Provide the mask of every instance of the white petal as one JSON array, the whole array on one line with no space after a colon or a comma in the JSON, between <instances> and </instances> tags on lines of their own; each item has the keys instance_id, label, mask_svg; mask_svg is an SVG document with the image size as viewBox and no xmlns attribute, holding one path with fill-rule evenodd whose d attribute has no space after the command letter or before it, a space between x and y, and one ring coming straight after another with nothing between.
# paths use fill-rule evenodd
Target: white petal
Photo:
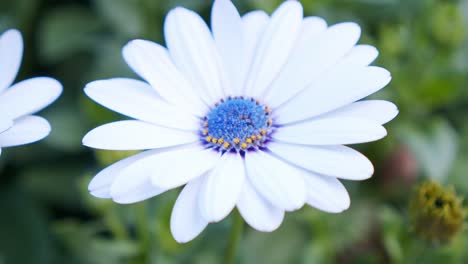
<instances>
[{"instance_id":1,"label":"white petal","mask_svg":"<svg viewBox=\"0 0 468 264\"><path fill-rule=\"evenodd\" d=\"M311 173L308 177L305 177L305 183L307 187L307 204L308 204L321 210L332 213L338 213L343 211L349 208L350 204L350 199L349 195L347 191L340 181L335 178L320 175Z\"/></svg>"},{"instance_id":2,"label":"white petal","mask_svg":"<svg viewBox=\"0 0 468 264\"><path fill-rule=\"evenodd\" d=\"M250 181L258 192L275 206L288 211L293 211L302 207L305 201L306 193L303 176L303 172L284 162L272 156L261 151L247 153L245 157L247 174Z\"/></svg>"},{"instance_id":3,"label":"white petal","mask_svg":"<svg viewBox=\"0 0 468 264\"><path fill-rule=\"evenodd\" d=\"M217 152L210 149L202 150L198 148L193 149L185 149L161 154L159 157L151 158L145 160L146 164L151 164L155 167L152 171L152 181L153 185L165 188L173 188L178 187L212 169L220 158ZM137 164L143 168L144 164Z\"/></svg>"},{"instance_id":4,"label":"white petal","mask_svg":"<svg viewBox=\"0 0 468 264\"><path fill-rule=\"evenodd\" d=\"M265 102L266 100L271 108L279 105L287 99L306 87L318 74L326 70L332 63L336 61L336 57L340 55L340 50L336 50L337 53L332 53L329 57L322 54L327 48L319 43L330 42L324 33L327 28L327 24L323 19L316 17L308 17L303 20L300 34L289 59L276 80L272 83L271 88L267 90ZM317 60L322 59L322 61Z\"/></svg>"},{"instance_id":5,"label":"white petal","mask_svg":"<svg viewBox=\"0 0 468 264\"><path fill-rule=\"evenodd\" d=\"M119 121L106 124L96 128L87 133L83 139L83 145L90 147L99 149L118 150L140 150L181 145L195 142L199 140L199 137L196 133L183 131L175 129L167 128L140 121L132 120L126 121Z\"/></svg>"},{"instance_id":6,"label":"white petal","mask_svg":"<svg viewBox=\"0 0 468 264\"><path fill-rule=\"evenodd\" d=\"M152 185L149 179L146 179L146 181L134 182L136 186L131 186L127 187L126 191L121 193L116 193L118 192L113 193L112 200L117 203L124 204L130 204L142 201L156 196L167 191L169 189L165 189L158 187Z\"/></svg>"},{"instance_id":7,"label":"white petal","mask_svg":"<svg viewBox=\"0 0 468 264\"><path fill-rule=\"evenodd\" d=\"M209 106L220 100L224 96L223 87L223 74L218 53L212 36L206 24L200 16L194 12L180 7L171 10L167 16L164 27L164 33L167 45L172 58L179 69L191 82L196 91Z\"/></svg>"},{"instance_id":8,"label":"white petal","mask_svg":"<svg viewBox=\"0 0 468 264\"><path fill-rule=\"evenodd\" d=\"M95 81L88 84L85 88L85 93L92 99L98 103L112 110L136 119L167 127L178 128L184 130L197 130L200 123L199 119L194 116L184 112L175 106L169 104L160 99L150 85L143 82L136 80L121 78Z\"/></svg>"},{"instance_id":9,"label":"white petal","mask_svg":"<svg viewBox=\"0 0 468 264\"><path fill-rule=\"evenodd\" d=\"M18 72L21 62L23 50L23 41L20 31L12 29L5 32L0 36L0 94L7 88L12 84Z\"/></svg>"},{"instance_id":10,"label":"white petal","mask_svg":"<svg viewBox=\"0 0 468 264\"><path fill-rule=\"evenodd\" d=\"M206 176L201 189L199 199L199 204L201 213L208 222L217 222L225 218L232 210L236 204L244 182L245 176L245 168L243 159L239 154L229 153L225 153L221 158L212 171Z\"/></svg>"},{"instance_id":11,"label":"white petal","mask_svg":"<svg viewBox=\"0 0 468 264\"><path fill-rule=\"evenodd\" d=\"M44 108L58 98L62 91L62 87L60 83L52 78L42 77L38 77L19 82L0 95L0 113L12 119L15 119L21 116L32 114Z\"/></svg>"},{"instance_id":12,"label":"white petal","mask_svg":"<svg viewBox=\"0 0 468 264\"><path fill-rule=\"evenodd\" d=\"M386 132L385 128L378 124L364 119L350 118L345 117L341 118L332 118L316 119L292 125L279 127L272 135L273 139L289 143L308 145L328 145L351 144L370 142L380 139L386 136Z\"/></svg>"},{"instance_id":13,"label":"white petal","mask_svg":"<svg viewBox=\"0 0 468 264\"><path fill-rule=\"evenodd\" d=\"M130 180L133 175L146 175L151 178L151 181L154 186L160 187L166 189L176 188L199 176L213 168L219 157L218 153L210 149L206 150L199 146L190 147L186 146L172 149L139 160L126 167L121 173L123 175L127 175Z\"/></svg>"},{"instance_id":14,"label":"white petal","mask_svg":"<svg viewBox=\"0 0 468 264\"><path fill-rule=\"evenodd\" d=\"M258 45L255 57L249 70L250 74L247 80L245 91L246 95L252 96L258 99L275 78L285 64L289 57L300 32L302 19L302 5L297 1L285 1L272 15L271 19Z\"/></svg>"},{"instance_id":15,"label":"white petal","mask_svg":"<svg viewBox=\"0 0 468 264\"><path fill-rule=\"evenodd\" d=\"M162 98L178 107L196 115L203 116L207 110L206 106L195 92L193 87L176 67L169 55L167 49L156 43L145 40L132 40L123 49L123 56L128 65L138 74L147 81L149 82Z\"/></svg>"},{"instance_id":16,"label":"white petal","mask_svg":"<svg viewBox=\"0 0 468 264\"><path fill-rule=\"evenodd\" d=\"M199 209L197 202L203 178L201 176L200 178L192 181L187 184L179 195L173 208L170 223L170 228L175 240L180 243L186 243L193 239L202 232L208 223L201 215L198 209Z\"/></svg>"},{"instance_id":17,"label":"white petal","mask_svg":"<svg viewBox=\"0 0 468 264\"><path fill-rule=\"evenodd\" d=\"M371 66L363 68L349 68L337 67L311 86L304 90L279 108L274 109L275 119L275 124L286 124L302 120L322 114L349 104L376 92L388 84L391 79L390 73L386 70L378 67Z\"/></svg>"},{"instance_id":18,"label":"white petal","mask_svg":"<svg viewBox=\"0 0 468 264\"><path fill-rule=\"evenodd\" d=\"M361 44L363 45L358 45L353 47L349 53L340 61L340 64L353 67L363 66L367 66L373 62L378 56L379 52L376 48L370 45Z\"/></svg>"},{"instance_id":19,"label":"white petal","mask_svg":"<svg viewBox=\"0 0 468 264\"><path fill-rule=\"evenodd\" d=\"M348 66L356 66L347 62L346 57L354 58L357 57L364 57L360 48L355 51L355 46L362 32L358 24L347 22L334 25L325 30L327 24L322 19L312 17L304 20L303 25L303 32L286 67L277 80L272 85L272 87L266 98L270 107L275 108L287 101L312 84L320 80L323 75L335 68L337 63L341 63L341 60L345 60ZM358 54L350 56L348 55L356 53Z\"/></svg>"},{"instance_id":20,"label":"white petal","mask_svg":"<svg viewBox=\"0 0 468 264\"><path fill-rule=\"evenodd\" d=\"M319 18L310 18L303 21L303 33L295 48L294 52L285 69L280 75L277 81L275 81L267 99L270 107L275 108L284 102L288 100L314 82L333 67L341 59L350 51L357 42L360 36L360 27L355 23L350 22L337 24L330 27L325 31L326 23Z\"/></svg>"},{"instance_id":21,"label":"white petal","mask_svg":"<svg viewBox=\"0 0 468 264\"><path fill-rule=\"evenodd\" d=\"M152 197L160 194L168 190L167 188L162 188L153 186L150 179L150 175L143 173L136 173L131 174L125 173L120 173L114 180L110 188L110 195L115 202L123 204L135 203ZM143 158L139 158L138 160L133 161L132 165L137 162ZM152 155L158 155L156 152ZM146 156L152 156L151 154ZM124 170L127 168L123 168Z\"/></svg>"},{"instance_id":22,"label":"white petal","mask_svg":"<svg viewBox=\"0 0 468 264\"><path fill-rule=\"evenodd\" d=\"M8 129L13 125L13 121L10 119L4 116L0 116L0 133L7 130Z\"/></svg>"},{"instance_id":23,"label":"white petal","mask_svg":"<svg viewBox=\"0 0 468 264\"><path fill-rule=\"evenodd\" d=\"M240 213L246 222L253 228L259 231L266 232L271 232L277 229L281 224L284 217L284 211L274 206L266 200L255 190L250 181L246 179L244 183L243 188L238 200L237 207Z\"/></svg>"},{"instance_id":24,"label":"white petal","mask_svg":"<svg viewBox=\"0 0 468 264\"><path fill-rule=\"evenodd\" d=\"M354 180L363 180L371 177L374 171L372 163L362 154L348 147L339 145L331 146L311 146L287 144L275 142L269 142L268 149L280 157L292 163L305 169L329 176L333 176L338 178Z\"/></svg>"},{"instance_id":25,"label":"white petal","mask_svg":"<svg viewBox=\"0 0 468 264\"><path fill-rule=\"evenodd\" d=\"M93 177L88 186L88 191L94 196L100 198L111 198L110 192L110 188L115 179L121 172L125 168L136 161L140 160L151 155L154 155L162 150L150 150L128 157L117 162L111 165L100 171L97 175Z\"/></svg>"},{"instance_id":26,"label":"white petal","mask_svg":"<svg viewBox=\"0 0 468 264\"><path fill-rule=\"evenodd\" d=\"M269 20L269 16L263 11L256 10L258 11L252 11L246 14L242 17L243 27L243 37L244 41L243 45L244 49L243 49L241 73L238 81L236 85L233 85L232 89L236 89L234 95L243 95L244 86L254 59L257 49L259 43L268 24Z\"/></svg>"},{"instance_id":27,"label":"white petal","mask_svg":"<svg viewBox=\"0 0 468 264\"><path fill-rule=\"evenodd\" d=\"M242 20L234 4L229 0L216 0L213 5L211 19L211 26L216 46L222 59L222 62L227 75L227 81L225 85L226 95L237 95L236 91L241 82L239 82L242 72L242 59L244 46L243 33L243 27Z\"/></svg>"},{"instance_id":28,"label":"white petal","mask_svg":"<svg viewBox=\"0 0 468 264\"><path fill-rule=\"evenodd\" d=\"M0 134L0 146L5 147L16 146L31 143L42 139L46 137L50 132L51 128L47 120L41 117L35 116L25 116L15 120L12 127L6 131Z\"/></svg>"},{"instance_id":29,"label":"white petal","mask_svg":"<svg viewBox=\"0 0 468 264\"><path fill-rule=\"evenodd\" d=\"M382 100L366 100L362 101L356 102L333 111L320 116L319 118L346 117L366 119L375 123L381 124L385 124L395 118L399 112L397 106L390 102Z\"/></svg>"}]
</instances>

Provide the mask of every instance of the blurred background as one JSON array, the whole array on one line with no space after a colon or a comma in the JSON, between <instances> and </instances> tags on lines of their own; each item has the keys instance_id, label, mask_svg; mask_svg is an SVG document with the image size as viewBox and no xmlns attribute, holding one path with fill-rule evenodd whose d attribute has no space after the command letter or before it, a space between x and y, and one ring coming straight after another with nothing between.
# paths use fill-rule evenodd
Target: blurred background
<instances>
[{"instance_id":1,"label":"blurred background","mask_svg":"<svg viewBox=\"0 0 468 264\"><path fill-rule=\"evenodd\" d=\"M379 59L374 63L392 71L393 80L388 87L372 97L390 100L398 105L401 114L387 126L390 136L377 142L355 146L372 160L376 169L374 177L364 182L345 182L352 198L350 210L338 215L328 214L309 207L287 215L283 224L275 233L261 233L245 227L237 259L239 263L468 263L468 234L464 218L466 205L461 199L468 194L468 22L468 0L302 0L306 15L322 16L330 24L345 21L356 21L362 26L363 34L360 43L372 44L380 50ZM85 84L96 79L127 76L136 78L121 58L121 48L129 39L144 38L163 43L162 27L165 14L172 8L179 5L195 10L208 20L212 1L113 0L1 0L0 5L0 33L9 28L20 29L25 40L25 50L22 67L17 80L43 75L56 77L64 86L64 94L56 103L41 113L52 123L53 131L47 139L36 144L4 150L0 160L0 264L45 263L143 263L222 263L232 219L228 218L220 223L211 225L190 244L178 245L169 232L169 216L179 190L174 190L147 201L133 205L120 205L91 197L87 191L88 181L102 168L132 153L96 151L81 146L81 138L89 129L107 122L126 118L106 110L85 97L82 91ZM234 0L242 14L256 8L272 12L281 0Z\"/></svg>"}]
</instances>

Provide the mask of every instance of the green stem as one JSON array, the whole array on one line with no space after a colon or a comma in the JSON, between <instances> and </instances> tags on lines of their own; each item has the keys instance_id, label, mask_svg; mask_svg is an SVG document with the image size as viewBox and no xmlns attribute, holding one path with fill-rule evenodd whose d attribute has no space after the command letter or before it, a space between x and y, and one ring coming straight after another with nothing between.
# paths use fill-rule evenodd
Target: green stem
<instances>
[{"instance_id":1,"label":"green stem","mask_svg":"<svg viewBox=\"0 0 468 264\"><path fill-rule=\"evenodd\" d=\"M128 240L129 236L128 232L126 228L120 220L120 218L116 213L114 208L112 208L105 214L104 219L105 222L109 229L116 239L121 240Z\"/></svg>"},{"instance_id":2,"label":"green stem","mask_svg":"<svg viewBox=\"0 0 468 264\"><path fill-rule=\"evenodd\" d=\"M230 233L229 236L228 244L225 253L225 263L228 264L234 264L236 260L237 254L238 249L242 235L244 222L239 212L235 211L234 213L233 220Z\"/></svg>"},{"instance_id":3,"label":"green stem","mask_svg":"<svg viewBox=\"0 0 468 264\"><path fill-rule=\"evenodd\" d=\"M142 263L149 263L149 247L150 243L149 229L148 214L146 204L145 202L141 202L136 205L135 204L136 216L136 228L141 251L142 255Z\"/></svg>"}]
</instances>

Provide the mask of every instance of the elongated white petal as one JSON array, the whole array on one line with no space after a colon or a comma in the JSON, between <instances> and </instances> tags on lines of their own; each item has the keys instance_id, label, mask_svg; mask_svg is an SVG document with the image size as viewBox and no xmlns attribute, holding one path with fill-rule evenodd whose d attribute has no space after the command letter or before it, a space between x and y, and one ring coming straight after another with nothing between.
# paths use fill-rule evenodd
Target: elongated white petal
<instances>
[{"instance_id":1,"label":"elongated white petal","mask_svg":"<svg viewBox=\"0 0 468 264\"><path fill-rule=\"evenodd\" d=\"M304 185L303 172L272 156L263 152L252 152L245 155L247 175L250 181L258 192L275 206L287 211L292 211L301 208L305 201L306 195L306 191Z\"/></svg>"},{"instance_id":2,"label":"elongated white petal","mask_svg":"<svg viewBox=\"0 0 468 264\"><path fill-rule=\"evenodd\" d=\"M349 208L350 204L350 199L349 195L347 191L340 181L335 178L324 176L317 174L311 173L309 177L305 177L305 182L307 190L307 204L308 204L321 210L332 213L338 213L343 211Z\"/></svg>"},{"instance_id":3,"label":"elongated white petal","mask_svg":"<svg viewBox=\"0 0 468 264\"><path fill-rule=\"evenodd\" d=\"M277 79L271 84L271 88L266 91L266 101L271 107L275 107L306 87L313 79L318 72L325 71L330 63L326 61L323 63L317 61L325 47L320 48L316 47L321 41L325 43L324 34L327 28L327 24L323 19L316 17L307 17L302 21L301 32L294 47L291 55L283 69L278 75ZM328 60L333 60L333 58L325 57Z\"/></svg>"},{"instance_id":4,"label":"elongated white petal","mask_svg":"<svg viewBox=\"0 0 468 264\"><path fill-rule=\"evenodd\" d=\"M115 202L125 204L133 203L141 201L160 194L168 190L167 188L156 187L151 184L150 175L143 173L136 173L132 174L124 173L120 173L114 180L110 188L110 195ZM132 163L138 162L137 160Z\"/></svg>"},{"instance_id":5,"label":"elongated white petal","mask_svg":"<svg viewBox=\"0 0 468 264\"><path fill-rule=\"evenodd\" d=\"M139 75L149 83L163 99L181 109L199 116L204 115L207 110L206 106L196 92L190 83L176 67L173 62L166 48L156 43L145 40L132 40L123 49L123 56L128 65Z\"/></svg>"},{"instance_id":6,"label":"elongated white petal","mask_svg":"<svg viewBox=\"0 0 468 264\"><path fill-rule=\"evenodd\" d=\"M239 80L240 80L242 72L242 57L244 53L243 25L242 20L234 4L229 0L216 0L213 5L211 19L211 26L216 46L219 52L224 69L226 73L227 81L224 88L227 95L235 95L237 89L240 84Z\"/></svg>"},{"instance_id":7,"label":"elongated white petal","mask_svg":"<svg viewBox=\"0 0 468 264\"><path fill-rule=\"evenodd\" d=\"M58 98L62 90L61 84L57 81L51 78L43 77L37 77L20 82L14 85L6 91L0 96L0 113L12 119L15 119L22 116L34 113L44 108Z\"/></svg>"},{"instance_id":8,"label":"elongated white petal","mask_svg":"<svg viewBox=\"0 0 468 264\"><path fill-rule=\"evenodd\" d=\"M155 154L160 152L162 150L149 150L129 157L121 160L111 165L100 171L97 175L93 177L88 186L88 191L94 196L100 198L111 198L110 188L116 177L120 174L122 170L134 162Z\"/></svg>"},{"instance_id":9,"label":"elongated white petal","mask_svg":"<svg viewBox=\"0 0 468 264\"><path fill-rule=\"evenodd\" d=\"M13 121L10 119L4 116L0 116L0 133L8 129L13 125Z\"/></svg>"},{"instance_id":10,"label":"elongated white petal","mask_svg":"<svg viewBox=\"0 0 468 264\"><path fill-rule=\"evenodd\" d=\"M197 148L192 149L185 149L164 153L153 158L149 158L135 165L135 170L146 170L151 173L153 185L165 188L174 188L180 186L210 170L214 167L219 158L219 154L210 149L204 150Z\"/></svg>"},{"instance_id":11,"label":"elongated white petal","mask_svg":"<svg viewBox=\"0 0 468 264\"><path fill-rule=\"evenodd\" d=\"M50 132L51 128L47 120L41 117L35 116L25 116L15 120L11 128L4 132L0 134L0 146L4 147L8 147L21 145L31 143L42 139L46 137Z\"/></svg>"},{"instance_id":12,"label":"elongated white petal","mask_svg":"<svg viewBox=\"0 0 468 264\"><path fill-rule=\"evenodd\" d=\"M245 180L245 168L243 159L239 154L225 153L221 158L212 171L206 176L201 188L199 199L200 210L204 218L209 222L217 222L225 218L232 210L237 202Z\"/></svg>"},{"instance_id":13,"label":"elongated white petal","mask_svg":"<svg viewBox=\"0 0 468 264\"><path fill-rule=\"evenodd\" d=\"M341 58L334 64L327 68L320 71L315 75L311 75L307 67L298 66L293 70L302 69L307 69L303 75L294 77L290 75L282 74L277 82L274 83L272 88L264 101L267 101L270 107L275 108L286 102L307 87L302 84L311 85L315 82L319 82L322 75L327 72L336 72L341 69L348 71L354 71L355 68L361 68L367 66L377 58L378 52L375 47L368 45L357 45L352 48L343 58ZM303 59L303 54L299 54L299 59ZM356 37L358 31L355 29ZM284 78L288 76L288 80ZM304 62L300 60L299 63ZM320 38L321 34L317 37ZM280 81L284 79L284 82ZM349 44L353 42L348 42Z\"/></svg>"},{"instance_id":14,"label":"elongated white petal","mask_svg":"<svg viewBox=\"0 0 468 264\"><path fill-rule=\"evenodd\" d=\"M320 116L319 118L332 118L344 117L359 118L364 119L380 124L385 124L390 121L396 117L398 113L398 109L396 105L388 101L380 100L366 100L362 101L356 102L333 111Z\"/></svg>"},{"instance_id":15,"label":"elongated white petal","mask_svg":"<svg viewBox=\"0 0 468 264\"><path fill-rule=\"evenodd\" d=\"M290 162L305 169L329 176L345 179L356 180L363 180L371 177L374 171L372 163L362 154L348 147L338 145L332 146L312 146L288 144L273 142L269 142L268 149L285 160Z\"/></svg>"},{"instance_id":16,"label":"elongated white petal","mask_svg":"<svg viewBox=\"0 0 468 264\"><path fill-rule=\"evenodd\" d=\"M252 11L246 14L242 17L243 27L243 39L244 41L243 46L242 65L240 69L241 73L238 80L235 85L231 86L234 92L233 95L236 96L243 95L244 88L246 80L251 69L254 58L255 60L255 55L258 49L258 45L264 33L269 21L269 17L264 11L260 11Z\"/></svg>"},{"instance_id":17,"label":"elongated white petal","mask_svg":"<svg viewBox=\"0 0 468 264\"><path fill-rule=\"evenodd\" d=\"M284 211L274 206L264 198L255 190L250 181L246 179L244 183L243 188L238 200L237 207L240 213L246 222L253 228L259 231L266 232L271 232L277 229L281 224L284 217Z\"/></svg>"},{"instance_id":18,"label":"elongated white petal","mask_svg":"<svg viewBox=\"0 0 468 264\"><path fill-rule=\"evenodd\" d=\"M224 93L223 91L224 85L223 74L218 53L212 35L203 19L196 13L186 9L179 7L169 12L166 18L164 29L164 33L167 45L172 58L179 69L191 82L196 91L208 105L212 105L223 97Z\"/></svg>"},{"instance_id":19,"label":"elongated white petal","mask_svg":"<svg viewBox=\"0 0 468 264\"><path fill-rule=\"evenodd\" d=\"M149 180L146 181L138 182L139 186L132 186L132 188L127 190L123 193L115 193L112 199L114 202L122 204L130 204L135 203L146 200L150 198L154 197L167 191L169 189L165 189L153 186Z\"/></svg>"},{"instance_id":20,"label":"elongated white petal","mask_svg":"<svg viewBox=\"0 0 468 264\"><path fill-rule=\"evenodd\" d=\"M292 125L285 126L278 128L272 136L276 140L289 143L308 145L328 145L351 144L370 142L380 139L386 136L386 131L384 127L376 123L363 119L341 117L339 118L331 118L317 119Z\"/></svg>"},{"instance_id":21,"label":"elongated white petal","mask_svg":"<svg viewBox=\"0 0 468 264\"><path fill-rule=\"evenodd\" d=\"M159 125L169 127L185 130L197 130L200 122L198 118L188 113L182 111L178 108L163 101L149 85L143 82L136 80L121 78L102 80L91 82L85 88L85 93L96 102L110 109L133 118Z\"/></svg>"},{"instance_id":22,"label":"elongated white petal","mask_svg":"<svg viewBox=\"0 0 468 264\"><path fill-rule=\"evenodd\" d=\"M348 67L358 67L367 66L371 64L378 56L379 53L377 49L371 45L361 44L362 45L357 45L353 47L349 53L339 62L340 66L344 66L345 65Z\"/></svg>"},{"instance_id":23,"label":"elongated white petal","mask_svg":"<svg viewBox=\"0 0 468 264\"><path fill-rule=\"evenodd\" d=\"M13 29L5 32L0 36L0 94L7 88L12 84L18 72L21 62L23 51L23 40L21 34L18 30Z\"/></svg>"},{"instance_id":24,"label":"elongated white petal","mask_svg":"<svg viewBox=\"0 0 468 264\"><path fill-rule=\"evenodd\" d=\"M310 18L303 21L303 33L291 57L277 81L275 81L267 99L269 105L274 109L304 89L334 67L338 61L344 57L353 47L357 42L360 36L360 28L357 24L348 22L334 25L325 30L326 23L319 18Z\"/></svg>"},{"instance_id":25,"label":"elongated white petal","mask_svg":"<svg viewBox=\"0 0 468 264\"><path fill-rule=\"evenodd\" d=\"M338 68L332 71L311 86L304 90L292 99L278 109L274 109L274 113L276 117L275 123L280 124L286 124L310 118L339 108L361 99L371 94L376 92L388 84L391 79L390 73L386 70L378 67L371 66L369 67L351 69L347 68Z\"/></svg>"},{"instance_id":26,"label":"elongated white petal","mask_svg":"<svg viewBox=\"0 0 468 264\"><path fill-rule=\"evenodd\" d=\"M249 76L247 80L245 94L251 96L258 98L265 91L275 78L287 61L295 44L301 29L302 17L302 5L297 1L285 1L272 15L271 19L258 45L255 57L252 63Z\"/></svg>"},{"instance_id":27,"label":"elongated white petal","mask_svg":"<svg viewBox=\"0 0 468 264\"><path fill-rule=\"evenodd\" d=\"M87 133L83 139L83 145L99 149L118 150L140 150L181 145L195 142L199 140L199 136L193 132L189 132L158 126L140 121L133 120L119 121L106 124L96 128Z\"/></svg>"},{"instance_id":28,"label":"elongated white petal","mask_svg":"<svg viewBox=\"0 0 468 264\"><path fill-rule=\"evenodd\" d=\"M179 195L173 208L170 223L171 231L176 241L180 243L185 243L190 241L193 239L204 230L208 223L202 216L200 213L198 205L198 197L203 179L201 178L192 181L187 184Z\"/></svg>"}]
</instances>

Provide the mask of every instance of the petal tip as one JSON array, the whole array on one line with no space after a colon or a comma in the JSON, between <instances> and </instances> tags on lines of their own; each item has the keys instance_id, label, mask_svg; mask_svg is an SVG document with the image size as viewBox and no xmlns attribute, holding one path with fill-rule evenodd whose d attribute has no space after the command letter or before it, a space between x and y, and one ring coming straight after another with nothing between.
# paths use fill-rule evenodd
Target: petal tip
<instances>
[{"instance_id":1,"label":"petal tip","mask_svg":"<svg viewBox=\"0 0 468 264\"><path fill-rule=\"evenodd\" d=\"M1 38L6 40L8 42L12 41L13 42L17 42L12 44L17 45L23 45L23 40L22 35L20 31L16 29L8 29L10 30L6 30L2 35L0 35Z\"/></svg>"}]
</instances>

